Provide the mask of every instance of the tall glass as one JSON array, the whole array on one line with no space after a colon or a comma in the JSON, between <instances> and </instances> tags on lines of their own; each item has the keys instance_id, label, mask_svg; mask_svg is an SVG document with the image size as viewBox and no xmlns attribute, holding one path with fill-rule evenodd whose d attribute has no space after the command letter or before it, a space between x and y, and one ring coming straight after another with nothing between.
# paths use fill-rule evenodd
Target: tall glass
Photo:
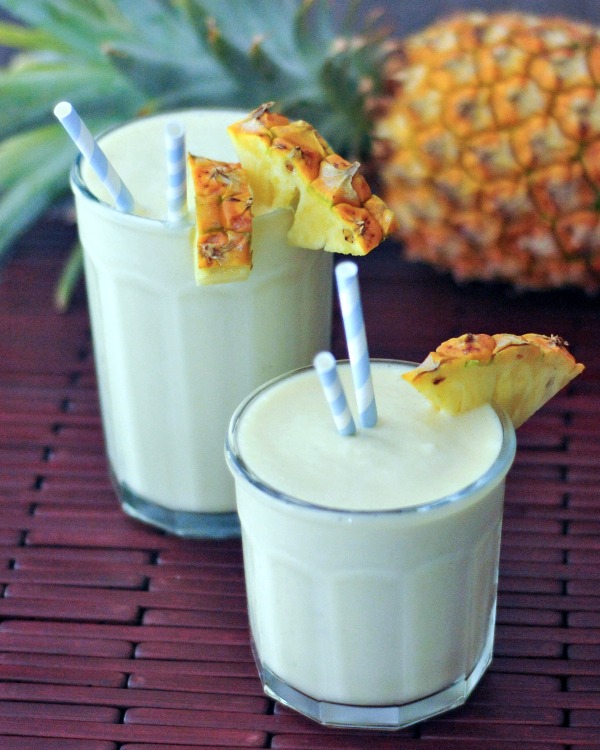
<instances>
[{"instance_id":1,"label":"tall glass","mask_svg":"<svg viewBox=\"0 0 600 750\"><path fill-rule=\"evenodd\" d=\"M337 473L336 458L322 477L322 495L318 503L302 500L267 482L239 443L245 421L263 434L267 412L276 407L285 413L279 422L293 429L294 411L299 408L299 382L316 374L304 369L272 381L245 400L232 418L226 443L227 460L235 478L242 535L249 614L255 657L266 694L326 725L398 729L462 704L474 688L492 659L497 591L498 566L505 478L516 451L513 424L502 414L490 415L496 426L499 450L489 467L463 488L424 504L412 505L401 484L397 485L398 507L375 511L332 507L334 477ZM375 361L373 365L377 395L379 368L392 368L400 374L407 363ZM286 475L314 470L297 462L292 444ZM384 456L372 468L371 475L388 470ZM366 496L363 507L378 507L378 496ZM338 437L343 452L356 437ZM316 383L314 399L320 397ZM474 441L486 436L472 435Z\"/></svg>"},{"instance_id":2,"label":"tall glass","mask_svg":"<svg viewBox=\"0 0 600 750\"><path fill-rule=\"evenodd\" d=\"M254 267L246 281L196 287L193 267L194 217L177 226L165 223L167 170L164 142L165 124L175 118L186 127L188 151L220 160L237 161L225 127L244 116L244 112L195 110L140 119L101 136L100 144L136 200L136 215L124 214L109 205L104 190L81 157L76 161L71 176L84 261L100 400L107 452L114 485L126 513L181 536L222 537L239 534L233 483L224 461L222 446L230 416L241 399L268 378L309 363L316 352L330 343L332 255L288 246L286 235L292 217L286 210L255 218L253 232Z\"/></svg>"}]
</instances>

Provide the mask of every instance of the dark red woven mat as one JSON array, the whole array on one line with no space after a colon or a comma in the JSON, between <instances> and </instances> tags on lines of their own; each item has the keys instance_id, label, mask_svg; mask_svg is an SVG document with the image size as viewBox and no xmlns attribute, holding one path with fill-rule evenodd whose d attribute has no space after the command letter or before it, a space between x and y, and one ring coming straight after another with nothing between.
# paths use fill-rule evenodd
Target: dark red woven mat
<instances>
[{"instance_id":1,"label":"dark red woven mat","mask_svg":"<svg viewBox=\"0 0 600 750\"><path fill-rule=\"evenodd\" d=\"M443 339L466 331L559 333L569 340L573 353L588 366L584 375L520 429L518 454L508 484L501 570L496 653L493 664L467 705L442 717L396 733L369 733L325 729L270 702L262 694L249 647L239 541L197 542L176 539L130 520L121 513L107 479L84 293L79 290L72 310L61 316L52 309L52 287L74 231L50 222L30 233L0 279L0 710L0 749L5 750L146 750L265 747L294 749L359 748L414 750L550 750L600 747L600 358L600 302L576 293L515 295L501 288L471 285L462 289L427 269L403 264L394 246L384 247L359 264L371 355L419 360ZM345 354L337 325L333 349Z\"/></svg>"}]
</instances>

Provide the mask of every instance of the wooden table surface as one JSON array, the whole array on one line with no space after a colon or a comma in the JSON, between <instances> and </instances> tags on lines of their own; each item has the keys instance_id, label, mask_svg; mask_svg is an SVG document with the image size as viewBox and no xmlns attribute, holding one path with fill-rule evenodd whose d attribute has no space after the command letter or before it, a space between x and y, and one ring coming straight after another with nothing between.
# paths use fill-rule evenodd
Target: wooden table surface
<instances>
[{"instance_id":1,"label":"wooden table surface","mask_svg":"<svg viewBox=\"0 0 600 750\"><path fill-rule=\"evenodd\" d=\"M52 307L52 288L75 231L59 221L47 221L28 234L0 278L0 706L0 749L5 750L147 750L266 747L283 749L354 748L414 750L571 750L600 747L600 301L574 292L516 295L498 286L470 285L462 288L427 268L403 264L397 248L388 244L360 262L362 294L371 355L420 360L443 339L468 331L557 333L567 338L576 357L588 366L584 374L518 431L518 454L508 483L502 553L496 649L493 664L466 706L414 727L392 733L330 730L276 706L263 696L250 651L239 541L213 542L180 540L124 517L111 490L104 454L84 289L80 287L71 310L61 316ZM337 320L333 348L337 355L345 355Z\"/></svg>"}]
</instances>

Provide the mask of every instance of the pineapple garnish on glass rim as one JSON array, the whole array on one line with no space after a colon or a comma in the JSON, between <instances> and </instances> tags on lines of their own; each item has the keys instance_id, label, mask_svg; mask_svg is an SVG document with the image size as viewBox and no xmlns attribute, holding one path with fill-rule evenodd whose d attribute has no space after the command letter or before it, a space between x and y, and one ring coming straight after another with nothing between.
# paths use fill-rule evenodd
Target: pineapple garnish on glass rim
<instances>
[{"instance_id":1,"label":"pineapple garnish on glass rim","mask_svg":"<svg viewBox=\"0 0 600 750\"><path fill-rule=\"evenodd\" d=\"M252 218L250 213L252 201L245 172L238 163L229 163L188 154L188 161L195 200L196 234L194 246L195 254L195 276L197 284L219 283L242 280L248 276L252 267L251 243Z\"/></svg>"},{"instance_id":2,"label":"pineapple garnish on glass rim","mask_svg":"<svg viewBox=\"0 0 600 750\"><path fill-rule=\"evenodd\" d=\"M241 163L246 171L254 200L252 212L257 216L278 208L291 208L294 212L294 219L288 234L290 244L306 248L353 255L365 255L381 243L397 226L394 214L381 199L373 195L367 182L359 171L359 162L350 163L337 154L313 126L304 120L291 121L283 115L272 112L273 102L262 105L242 120L231 125L228 130Z\"/></svg>"},{"instance_id":3,"label":"pineapple garnish on glass rim","mask_svg":"<svg viewBox=\"0 0 600 750\"><path fill-rule=\"evenodd\" d=\"M519 335L505 333L492 335L468 333L444 342L417 367L402 376L423 394L435 407L453 414L461 413L485 404L495 404L505 411L515 428L519 427L561 389L584 370L584 365L577 362L567 349L567 343L559 337L531 333Z\"/></svg>"}]
</instances>

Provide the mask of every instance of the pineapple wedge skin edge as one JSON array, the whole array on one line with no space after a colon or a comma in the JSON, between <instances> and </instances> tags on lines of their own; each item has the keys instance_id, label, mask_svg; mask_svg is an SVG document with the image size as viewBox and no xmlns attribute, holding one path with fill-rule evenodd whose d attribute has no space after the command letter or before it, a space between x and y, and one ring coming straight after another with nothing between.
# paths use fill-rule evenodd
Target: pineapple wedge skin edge
<instances>
[{"instance_id":1,"label":"pineapple wedge skin edge","mask_svg":"<svg viewBox=\"0 0 600 750\"><path fill-rule=\"evenodd\" d=\"M519 427L559 391L584 370L584 365L577 362L567 349L567 344L560 337L531 333L520 336L513 334L468 334L444 342L417 367L402 376L420 391L436 408L455 414L486 404L495 404L507 413L515 428Z\"/></svg>"}]
</instances>

